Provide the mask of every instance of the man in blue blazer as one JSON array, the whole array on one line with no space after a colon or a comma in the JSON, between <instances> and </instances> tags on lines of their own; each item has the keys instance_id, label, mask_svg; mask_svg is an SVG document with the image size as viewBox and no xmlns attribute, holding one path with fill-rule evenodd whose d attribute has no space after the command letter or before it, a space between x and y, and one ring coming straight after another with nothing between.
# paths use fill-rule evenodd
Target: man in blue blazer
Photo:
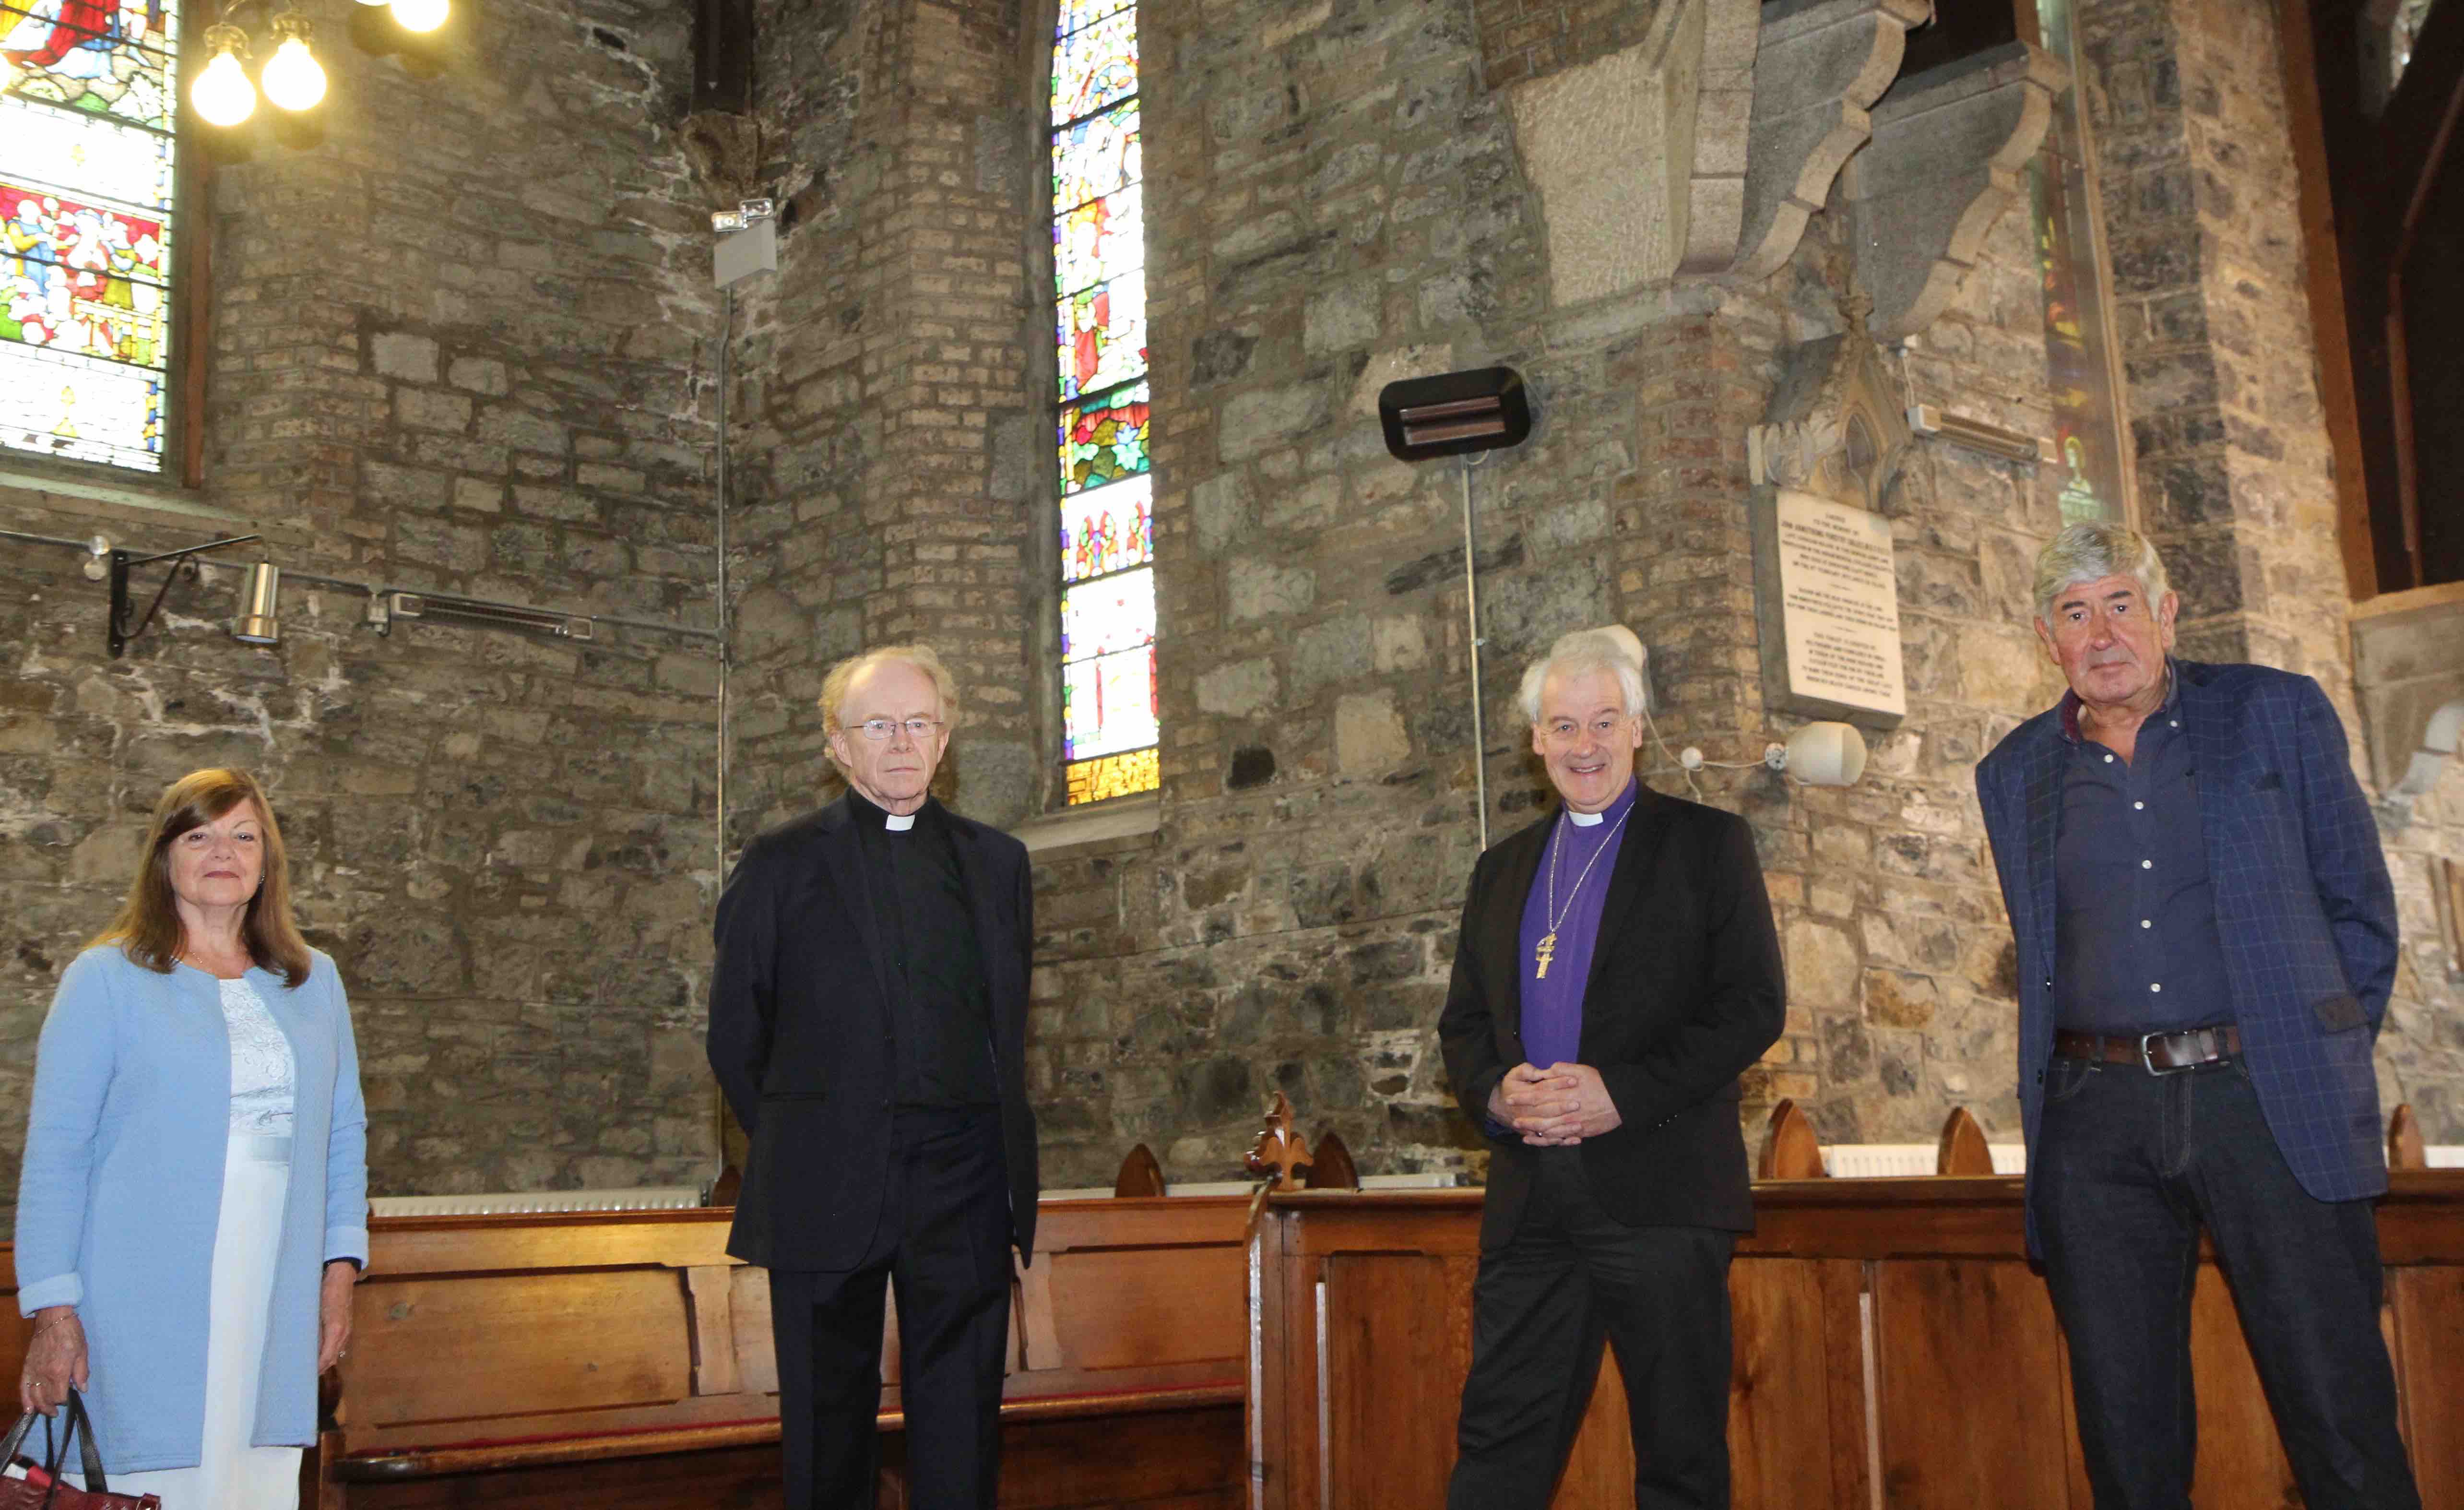
<instances>
[{"instance_id":1,"label":"man in blue blazer","mask_svg":"<svg viewBox=\"0 0 2464 1510\"><path fill-rule=\"evenodd\" d=\"M2195 1446L2189 1309L2204 1227L2227 1277L2299 1487L2308 1506L2417 1510L2420 1501L2396 1428L2393 1376L2377 1323L2382 1279L2371 1198L2387 1189L2372 1053L2398 960L2395 911L2387 867L2336 714L2315 680L2256 665L2183 662L2170 656L2178 603L2152 544L2120 525L2081 522L2061 530L2036 563L2035 630L2071 687L2057 705L2013 729L1978 766L1979 796L2015 941L2020 1009L2018 1082L2028 1151L2028 1226L2066 1336L2086 1466L2100 1510L2188 1510Z\"/></svg>"},{"instance_id":2,"label":"man in blue blazer","mask_svg":"<svg viewBox=\"0 0 2464 1510\"><path fill-rule=\"evenodd\" d=\"M942 1510L994 1510L1013 1251L1032 1253L1038 1185L1036 1128L1023 1079L1024 1025L1033 935L1028 857L1018 840L946 811L930 790L958 711L955 681L927 647L878 648L832 669L821 696L831 758L850 789L838 799L753 841L718 904L708 1046L715 1077L753 1144L727 1251L769 1270L781 1403L782 1463L788 1510L857 1510L874 1504L885 1292L896 1284L909 1503Z\"/></svg>"}]
</instances>

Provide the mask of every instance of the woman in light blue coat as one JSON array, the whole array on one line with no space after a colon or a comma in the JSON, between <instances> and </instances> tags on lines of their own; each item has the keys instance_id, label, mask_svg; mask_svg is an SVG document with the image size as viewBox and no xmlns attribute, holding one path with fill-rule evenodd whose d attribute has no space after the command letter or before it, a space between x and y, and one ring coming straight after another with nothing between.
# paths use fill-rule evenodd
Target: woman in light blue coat
<instances>
[{"instance_id":1,"label":"woman in light blue coat","mask_svg":"<svg viewBox=\"0 0 2464 1510\"><path fill-rule=\"evenodd\" d=\"M316 1433L316 1377L344 1353L350 1329L350 1290L367 1256L363 1106L346 1000L331 958L307 946L293 921L281 836L260 788L244 772L209 768L183 778L163 794L137 877L116 922L65 970L39 1040L15 1231L20 1309L36 1323L20 1382L25 1407L55 1413L74 1384L86 1397L112 1490L155 1494L179 1510L293 1510L301 1451Z\"/></svg>"}]
</instances>

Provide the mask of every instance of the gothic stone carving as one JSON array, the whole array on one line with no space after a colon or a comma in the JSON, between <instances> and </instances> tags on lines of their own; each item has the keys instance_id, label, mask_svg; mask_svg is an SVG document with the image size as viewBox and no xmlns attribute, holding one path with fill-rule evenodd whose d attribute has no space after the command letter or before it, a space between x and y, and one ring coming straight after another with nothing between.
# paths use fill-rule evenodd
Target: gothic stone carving
<instances>
[{"instance_id":1,"label":"gothic stone carving","mask_svg":"<svg viewBox=\"0 0 2464 1510\"><path fill-rule=\"evenodd\" d=\"M1761 424L1748 430L1749 481L1812 494L1881 513L1913 437L1897 399L1898 388L1883 366L1866 325L1874 300L1859 294L1845 302L1850 328L1838 335L1807 343L1795 349Z\"/></svg>"},{"instance_id":2,"label":"gothic stone carving","mask_svg":"<svg viewBox=\"0 0 2464 1510\"><path fill-rule=\"evenodd\" d=\"M2020 175L2051 125L2053 99L2067 84L2067 71L2057 59L2025 43L2014 43L1901 81L1873 114L1874 141L1850 167L1845 183L1859 283L1876 300L1876 334L1884 341L1902 339L1928 325L1952 300L1995 220L2021 197Z\"/></svg>"},{"instance_id":3,"label":"gothic stone carving","mask_svg":"<svg viewBox=\"0 0 2464 1510\"><path fill-rule=\"evenodd\" d=\"M1929 18L1931 0L1787 0L1763 9L1752 76L1751 122L1740 238L1728 273L1746 279L1765 278L1788 261L1811 215L1821 210L1834 178L1869 134L1868 107L1888 88L1901 67L1906 31Z\"/></svg>"}]
</instances>

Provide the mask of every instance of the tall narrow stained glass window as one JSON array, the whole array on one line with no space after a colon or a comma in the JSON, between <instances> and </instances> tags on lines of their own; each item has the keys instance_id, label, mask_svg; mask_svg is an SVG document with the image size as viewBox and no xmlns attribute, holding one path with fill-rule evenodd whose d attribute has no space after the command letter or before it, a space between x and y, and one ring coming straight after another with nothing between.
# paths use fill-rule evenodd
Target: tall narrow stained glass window
<instances>
[{"instance_id":1,"label":"tall narrow stained glass window","mask_svg":"<svg viewBox=\"0 0 2464 1510\"><path fill-rule=\"evenodd\" d=\"M1071 806L1154 789L1159 785L1155 585L1153 553L1135 0L1061 0L1051 73L1053 255L1055 273L1062 599L1062 698L1067 800Z\"/></svg>"},{"instance_id":2,"label":"tall narrow stained glass window","mask_svg":"<svg viewBox=\"0 0 2464 1510\"><path fill-rule=\"evenodd\" d=\"M0 455L30 453L156 473L164 469L172 310L170 292L179 0L0 0Z\"/></svg>"}]
</instances>

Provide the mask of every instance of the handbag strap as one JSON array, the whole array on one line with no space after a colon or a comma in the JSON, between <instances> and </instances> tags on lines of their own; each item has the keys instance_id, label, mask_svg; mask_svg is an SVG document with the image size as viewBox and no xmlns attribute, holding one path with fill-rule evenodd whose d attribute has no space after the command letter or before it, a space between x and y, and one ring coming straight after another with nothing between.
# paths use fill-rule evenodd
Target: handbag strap
<instances>
[{"instance_id":1,"label":"handbag strap","mask_svg":"<svg viewBox=\"0 0 2464 1510\"><path fill-rule=\"evenodd\" d=\"M73 1386L68 1392L69 1421L61 1446L65 1457L66 1436L74 1434L77 1439L81 1454L81 1467L87 1492L98 1495L108 1493L104 1471L93 1426L77 1390Z\"/></svg>"},{"instance_id":2,"label":"handbag strap","mask_svg":"<svg viewBox=\"0 0 2464 1510\"><path fill-rule=\"evenodd\" d=\"M38 1419L44 1419L40 1411L28 1410L22 1413L4 1438L0 1438L0 1467L4 1467L17 1457L32 1428Z\"/></svg>"}]
</instances>

